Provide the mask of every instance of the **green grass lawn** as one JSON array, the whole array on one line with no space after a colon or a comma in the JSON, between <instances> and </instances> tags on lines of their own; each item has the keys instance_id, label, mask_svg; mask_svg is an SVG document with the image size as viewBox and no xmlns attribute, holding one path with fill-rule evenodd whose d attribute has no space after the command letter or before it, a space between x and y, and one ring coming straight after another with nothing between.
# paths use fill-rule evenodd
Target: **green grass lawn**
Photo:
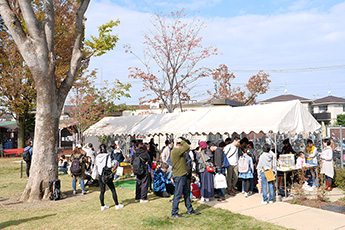
<instances>
[{"instance_id":1,"label":"green grass lawn","mask_svg":"<svg viewBox=\"0 0 345 230\"><path fill-rule=\"evenodd\" d=\"M105 194L105 203L111 208L104 211L100 211L99 193L99 189L95 187L88 188L90 192L86 195L77 194L76 196L71 195L72 191L71 184L72 180L69 175L60 175L59 177L62 183L62 189L65 198L59 201L46 201L31 203L20 203L18 200L27 182L26 178L20 178L20 163L14 161L21 160L15 158L5 159L0 157L0 229L286 229L279 226L257 220L253 218L238 214L234 214L226 210L216 209L193 201L193 209L200 210L201 214L196 216L187 216L184 204L180 202L180 213L186 216L185 218L175 219L170 218L171 208L171 204L167 198L159 198L153 195L149 195L150 202L142 204L134 202L134 190L118 187L117 192L120 203L126 206L120 210L115 210L114 203L111 197L111 193L108 189Z\"/></svg>"}]
</instances>

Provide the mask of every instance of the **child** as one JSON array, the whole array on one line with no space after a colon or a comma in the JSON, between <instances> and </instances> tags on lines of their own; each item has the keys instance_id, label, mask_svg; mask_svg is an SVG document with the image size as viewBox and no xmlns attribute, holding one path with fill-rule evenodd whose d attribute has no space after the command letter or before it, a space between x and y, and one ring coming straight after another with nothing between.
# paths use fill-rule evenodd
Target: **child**
<instances>
[{"instance_id":1,"label":"child","mask_svg":"<svg viewBox=\"0 0 345 230\"><path fill-rule=\"evenodd\" d=\"M305 156L304 152L300 151L298 154L298 157L296 161L296 169L300 169L306 166L306 163Z\"/></svg>"},{"instance_id":2,"label":"child","mask_svg":"<svg viewBox=\"0 0 345 230\"><path fill-rule=\"evenodd\" d=\"M192 197L196 198L200 198L201 194L200 193L200 188L199 186L196 182L196 178L193 176L191 180L191 193Z\"/></svg>"}]
</instances>

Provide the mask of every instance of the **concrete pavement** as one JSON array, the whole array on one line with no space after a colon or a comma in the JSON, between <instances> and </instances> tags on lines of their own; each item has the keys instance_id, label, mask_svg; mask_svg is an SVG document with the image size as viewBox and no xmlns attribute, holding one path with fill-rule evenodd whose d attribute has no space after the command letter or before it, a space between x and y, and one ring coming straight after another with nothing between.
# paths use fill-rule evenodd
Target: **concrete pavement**
<instances>
[{"instance_id":1,"label":"concrete pavement","mask_svg":"<svg viewBox=\"0 0 345 230\"><path fill-rule=\"evenodd\" d=\"M255 194L246 198L240 192L234 197L227 196L226 201L219 202L214 199L209 202L203 203L218 208L226 209L234 213L237 213L253 217L256 219L268 222L289 228L305 230L317 230L315 229L328 230L345 229L345 215L320 209L297 205L290 204L285 202L274 202L276 203L266 205L261 203L262 199L262 194ZM335 189L328 195L331 197L332 201L344 197L344 195L340 189Z\"/></svg>"}]
</instances>

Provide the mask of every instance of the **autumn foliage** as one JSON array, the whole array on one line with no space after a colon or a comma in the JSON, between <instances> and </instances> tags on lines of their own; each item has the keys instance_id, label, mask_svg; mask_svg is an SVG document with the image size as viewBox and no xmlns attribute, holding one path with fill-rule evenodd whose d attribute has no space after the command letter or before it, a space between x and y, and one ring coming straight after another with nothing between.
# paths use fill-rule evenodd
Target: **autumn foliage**
<instances>
[{"instance_id":1,"label":"autumn foliage","mask_svg":"<svg viewBox=\"0 0 345 230\"><path fill-rule=\"evenodd\" d=\"M213 97L218 98L229 99L245 103L245 105L256 104L256 98L261 94L266 93L269 88L269 85L271 81L269 78L269 74L262 72L264 71L260 71L255 75L253 75L243 87L233 87L231 83L236 77L233 73L229 71L228 67L222 63L215 71L213 71L212 75L214 82L214 93L210 93Z\"/></svg>"},{"instance_id":2,"label":"autumn foliage","mask_svg":"<svg viewBox=\"0 0 345 230\"><path fill-rule=\"evenodd\" d=\"M112 112L124 109L129 109L124 105L116 105L114 101L119 101L123 97L130 97L129 92L131 85L122 83L117 79L110 86L106 80L101 87L97 87L95 83L97 72L93 71L89 74L78 78L74 83L66 102L71 108L68 114L76 127L76 130L78 134L78 143L82 143L84 140L83 134L85 130L108 114ZM73 133L75 134L75 129L68 129Z\"/></svg>"},{"instance_id":3,"label":"autumn foliage","mask_svg":"<svg viewBox=\"0 0 345 230\"><path fill-rule=\"evenodd\" d=\"M144 67L144 69L137 67L129 67L129 77L136 79L140 79L143 83L142 91L148 92L145 96L140 99L142 103L154 102L159 102L163 103L168 112L173 112L175 108L180 106L182 110L182 102L189 100L190 84L194 82L199 78L208 76L208 69L196 66L199 62L213 55L219 54L216 47L204 47L202 44L202 37L198 34L205 26L204 22L196 18L192 19L187 17L183 10L166 15L161 12L153 15L152 25L153 29L148 32L144 35L144 57L141 58L133 52L130 45L125 45L125 52L133 55L138 58Z\"/></svg>"}]
</instances>

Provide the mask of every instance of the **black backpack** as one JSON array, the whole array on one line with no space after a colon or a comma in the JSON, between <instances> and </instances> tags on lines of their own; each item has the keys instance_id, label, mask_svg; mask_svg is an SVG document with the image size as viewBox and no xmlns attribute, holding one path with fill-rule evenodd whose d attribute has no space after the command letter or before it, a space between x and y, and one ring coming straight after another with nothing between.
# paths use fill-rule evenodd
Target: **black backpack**
<instances>
[{"instance_id":1,"label":"black backpack","mask_svg":"<svg viewBox=\"0 0 345 230\"><path fill-rule=\"evenodd\" d=\"M23 160L26 162L30 162L31 160L31 156L29 151L31 148L32 147L29 148L23 152Z\"/></svg>"},{"instance_id":2,"label":"black backpack","mask_svg":"<svg viewBox=\"0 0 345 230\"><path fill-rule=\"evenodd\" d=\"M82 155L78 158L74 158L74 159L71 164L70 169L72 175L76 176L80 176L82 172L82 163L81 165L80 160L83 156L83 154L80 154Z\"/></svg>"},{"instance_id":3,"label":"black backpack","mask_svg":"<svg viewBox=\"0 0 345 230\"><path fill-rule=\"evenodd\" d=\"M134 175L139 175L139 176L144 174L145 172L145 166L144 161L140 156L136 156L136 158L135 156L132 163L133 167L133 171Z\"/></svg>"},{"instance_id":4,"label":"black backpack","mask_svg":"<svg viewBox=\"0 0 345 230\"><path fill-rule=\"evenodd\" d=\"M192 160L189 154L190 150L189 150L185 152L184 155L186 162L187 170L187 174L190 175L192 174Z\"/></svg>"},{"instance_id":5,"label":"black backpack","mask_svg":"<svg viewBox=\"0 0 345 230\"><path fill-rule=\"evenodd\" d=\"M113 181L114 177L114 171L113 173L112 168L107 166L107 162L108 162L109 155L107 155L106 160L106 164L103 168L102 173L100 177L100 180L105 184L106 184Z\"/></svg>"},{"instance_id":6,"label":"black backpack","mask_svg":"<svg viewBox=\"0 0 345 230\"><path fill-rule=\"evenodd\" d=\"M59 179L55 179L57 180L51 181L49 182L50 186L50 190L51 194L49 198L51 200L60 200L61 198L61 183Z\"/></svg>"}]
</instances>

